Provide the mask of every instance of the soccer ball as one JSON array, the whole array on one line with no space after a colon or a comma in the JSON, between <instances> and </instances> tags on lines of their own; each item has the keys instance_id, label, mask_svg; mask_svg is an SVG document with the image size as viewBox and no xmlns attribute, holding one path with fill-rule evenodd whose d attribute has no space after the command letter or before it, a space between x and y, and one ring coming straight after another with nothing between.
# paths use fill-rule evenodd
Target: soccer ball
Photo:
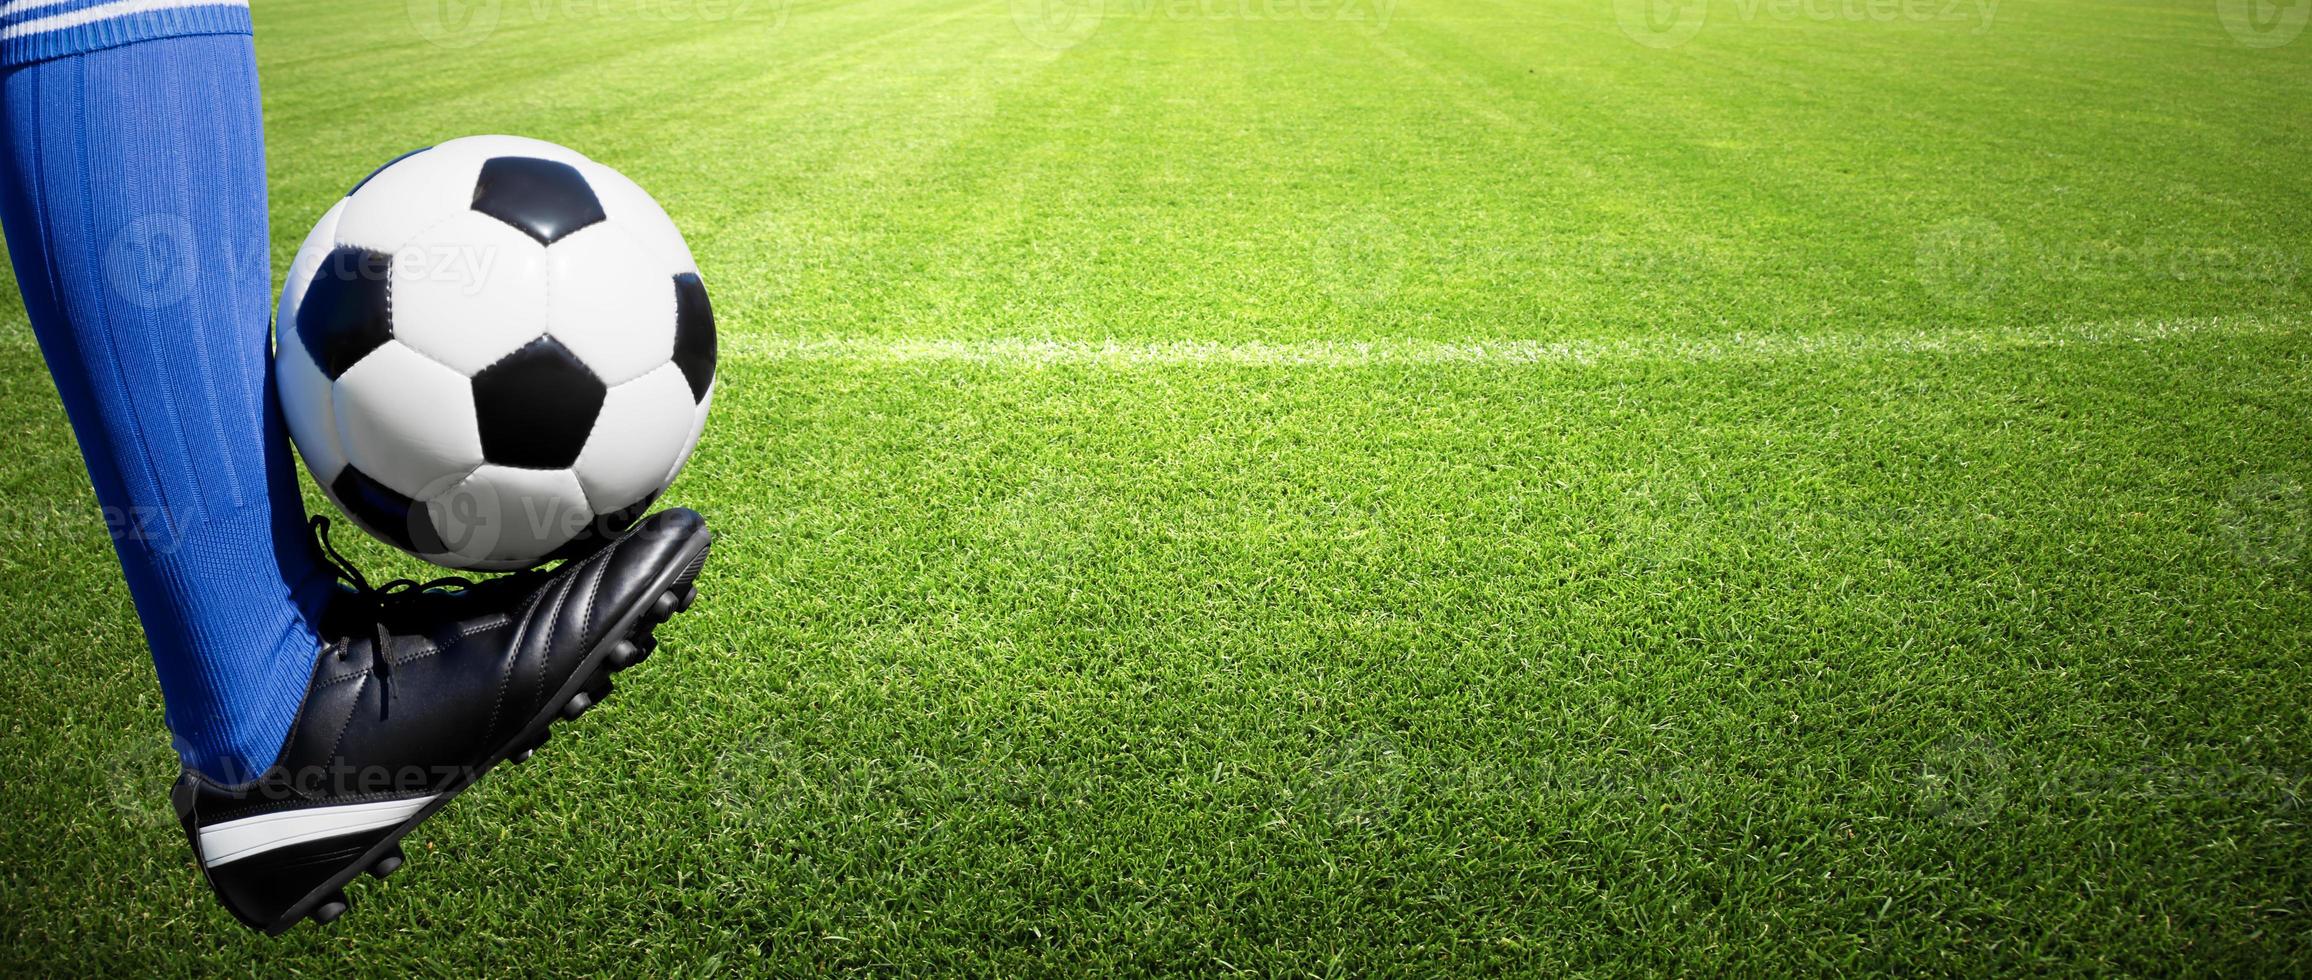
<instances>
[{"instance_id":1,"label":"soccer ball","mask_svg":"<svg viewBox=\"0 0 2312 980\"><path fill-rule=\"evenodd\" d=\"M716 339L707 293L679 231L647 192L611 169L556 144L510 136L475 136L407 153L366 177L320 219L291 264L276 316L276 380L287 426L309 472L331 500L360 527L407 552L456 569L512 570L571 555L632 524L672 481L702 434L714 386Z\"/></svg>"}]
</instances>

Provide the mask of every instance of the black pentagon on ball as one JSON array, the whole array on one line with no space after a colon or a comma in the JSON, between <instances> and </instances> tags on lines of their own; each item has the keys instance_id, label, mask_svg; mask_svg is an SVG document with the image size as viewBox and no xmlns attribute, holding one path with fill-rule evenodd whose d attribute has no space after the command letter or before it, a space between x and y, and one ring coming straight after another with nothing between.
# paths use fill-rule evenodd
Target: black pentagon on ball
<instances>
[{"instance_id":1,"label":"black pentagon on ball","mask_svg":"<svg viewBox=\"0 0 2312 980\"><path fill-rule=\"evenodd\" d=\"M577 169L566 163L533 157L507 156L485 160L475 186L472 209L499 219L547 246L582 228L605 220L606 216L594 192Z\"/></svg>"},{"instance_id":2,"label":"black pentagon on ball","mask_svg":"<svg viewBox=\"0 0 2312 980\"><path fill-rule=\"evenodd\" d=\"M412 156L431 148L431 146L426 146L407 151L388 161L371 172L349 190L346 196L351 197L369 182L386 169Z\"/></svg>"},{"instance_id":3,"label":"black pentagon on ball","mask_svg":"<svg viewBox=\"0 0 2312 980\"><path fill-rule=\"evenodd\" d=\"M448 551L432 524L430 515L423 506L348 465L331 484L331 491L338 504L371 531L405 550L423 554L442 554Z\"/></svg>"},{"instance_id":4,"label":"black pentagon on ball","mask_svg":"<svg viewBox=\"0 0 2312 980\"><path fill-rule=\"evenodd\" d=\"M305 348L326 376L333 380L392 337L390 317L390 279L391 255L351 246L339 246L324 259L307 286L293 324Z\"/></svg>"},{"instance_id":5,"label":"black pentagon on ball","mask_svg":"<svg viewBox=\"0 0 2312 980\"><path fill-rule=\"evenodd\" d=\"M540 337L479 372L471 379L484 458L498 465L542 469L572 466L584 446L607 394L607 386L579 357L551 337Z\"/></svg>"},{"instance_id":6,"label":"black pentagon on ball","mask_svg":"<svg viewBox=\"0 0 2312 980\"><path fill-rule=\"evenodd\" d=\"M677 306L676 333L672 359L684 374L696 400L703 400L713 379L717 355L717 344L713 317L707 294L700 277L694 273L683 273L675 276Z\"/></svg>"}]
</instances>

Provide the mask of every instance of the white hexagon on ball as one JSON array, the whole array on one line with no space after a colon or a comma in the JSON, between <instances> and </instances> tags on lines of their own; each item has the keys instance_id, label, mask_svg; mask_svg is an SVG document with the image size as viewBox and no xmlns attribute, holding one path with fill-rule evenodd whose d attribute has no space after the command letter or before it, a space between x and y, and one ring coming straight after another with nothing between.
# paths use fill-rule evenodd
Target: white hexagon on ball
<instances>
[{"instance_id":1,"label":"white hexagon on ball","mask_svg":"<svg viewBox=\"0 0 2312 980\"><path fill-rule=\"evenodd\" d=\"M575 475L568 469L541 470L483 465L457 484L426 502L426 510L446 549L428 559L462 568L485 570L514 570L535 564L537 555L550 554L585 531L594 518Z\"/></svg>"},{"instance_id":2,"label":"white hexagon on ball","mask_svg":"<svg viewBox=\"0 0 2312 980\"><path fill-rule=\"evenodd\" d=\"M666 362L654 371L609 390L600 418L574 468L590 503L601 513L627 508L662 490L689 451L689 438L698 409L682 372L674 365Z\"/></svg>"},{"instance_id":3,"label":"white hexagon on ball","mask_svg":"<svg viewBox=\"0 0 2312 980\"><path fill-rule=\"evenodd\" d=\"M449 475L468 472L484 463L468 378L396 341L383 344L358 362L336 381L332 408L338 424L339 443L348 462L395 491L414 498L428 486Z\"/></svg>"},{"instance_id":4,"label":"white hexagon on ball","mask_svg":"<svg viewBox=\"0 0 2312 980\"><path fill-rule=\"evenodd\" d=\"M469 377L545 333L551 282L547 250L520 232L495 219L469 210L439 222L404 244L396 254L391 296L394 338Z\"/></svg>"},{"instance_id":5,"label":"white hexagon on ball","mask_svg":"<svg viewBox=\"0 0 2312 980\"><path fill-rule=\"evenodd\" d=\"M668 364L673 352L677 296L671 270L617 228L596 225L571 235L548 250L553 288L548 315L548 332L579 356L608 385L617 386Z\"/></svg>"}]
</instances>

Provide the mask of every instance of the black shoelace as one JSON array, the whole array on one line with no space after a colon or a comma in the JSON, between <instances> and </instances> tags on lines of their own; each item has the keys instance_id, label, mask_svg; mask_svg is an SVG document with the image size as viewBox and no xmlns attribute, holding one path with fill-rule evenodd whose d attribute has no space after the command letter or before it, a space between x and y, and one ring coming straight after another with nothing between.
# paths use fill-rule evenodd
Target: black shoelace
<instances>
[{"instance_id":1,"label":"black shoelace","mask_svg":"<svg viewBox=\"0 0 2312 980\"><path fill-rule=\"evenodd\" d=\"M374 587L362 572L336 549L330 537L330 520L326 516L314 515L309 524L338 577L355 589L350 601L356 604L356 611L370 622L374 630L373 672L380 682L380 721L385 720L394 694L391 679L391 658L384 612L394 603L439 588L471 589L476 583L462 576L446 576L423 582L408 578L397 578ZM336 656L342 661L349 651L350 641L340 639Z\"/></svg>"}]
</instances>

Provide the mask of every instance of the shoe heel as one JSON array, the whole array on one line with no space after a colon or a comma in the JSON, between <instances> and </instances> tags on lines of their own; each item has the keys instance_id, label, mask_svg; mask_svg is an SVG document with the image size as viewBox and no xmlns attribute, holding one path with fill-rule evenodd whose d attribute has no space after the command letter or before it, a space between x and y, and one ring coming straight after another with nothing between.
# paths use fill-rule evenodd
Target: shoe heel
<instances>
[{"instance_id":1,"label":"shoe heel","mask_svg":"<svg viewBox=\"0 0 2312 980\"><path fill-rule=\"evenodd\" d=\"M346 881L386 862L365 860L367 853L391 833L391 828L276 849L214 867L204 867L204 872L226 908L247 925L277 936L307 917L326 924L342 915L350 904L341 891Z\"/></svg>"}]
</instances>

